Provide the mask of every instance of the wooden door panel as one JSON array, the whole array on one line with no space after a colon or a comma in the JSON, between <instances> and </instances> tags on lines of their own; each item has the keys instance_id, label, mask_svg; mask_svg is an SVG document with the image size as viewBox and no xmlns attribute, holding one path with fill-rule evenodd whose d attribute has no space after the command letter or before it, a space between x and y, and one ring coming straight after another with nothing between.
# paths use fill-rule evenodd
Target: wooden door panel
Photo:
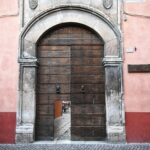
<instances>
[{"instance_id":1,"label":"wooden door panel","mask_svg":"<svg viewBox=\"0 0 150 150\"><path fill-rule=\"evenodd\" d=\"M75 94L74 93L80 94L78 93L83 94L90 94L94 93L101 94L105 92L104 85L105 84L72 84L71 87L71 93ZM84 86L84 93L82 93L82 88L80 87Z\"/></svg>"},{"instance_id":2,"label":"wooden door panel","mask_svg":"<svg viewBox=\"0 0 150 150\"><path fill-rule=\"evenodd\" d=\"M82 94L78 93L80 94L71 94L71 100L72 104L105 104L105 96L102 92L102 94L98 93L100 94L92 94L94 93L90 94Z\"/></svg>"},{"instance_id":3,"label":"wooden door panel","mask_svg":"<svg viewBox=\"0 0 150 150\"><path fill-rule=\"evenodd\" d=\"M71 66L43 66L38 69L38 74L43 75L43 74L46 75L44 74L51 75L70 75L71 73Z\"/></svg>"},{"instance_id":4,"label":"wooden door panel","mask_svg":"<svg viewBox=\"0 0 150 150\"><path fill-rule=\"evenodd\" d=\"M70 92L69 94L67 93L63 94L63 93L58 94L58 95L54 93L52 94L50 94L49 99L50 100L59 100L66 101L70 101Z\"/></svg>"},{"instance_id":5,"label":"wooden door panel","mask_svg":"<svg viewBox=\"0 0 150 150\"><path fill-rule=\"evenodd\" d=\"M47 115L46 117L46 115L42 116L44 115L39 115L39 117L37 119L37 123L40 128L40 125L44 126L48 126L49 128L49 124L51 126L53 126L53 122L50 120L54 119L54 117L52 114L51 116Z\"/></svg>"},{"instance_id":6,"label":"wooden door panel","mask_svg":"<svg viewBox=\"0 0 150 150\"><path fill-rule=\"evenodd\" d=\"M83 75L71 75L71 78L72 84L104 84L104 75L85 75L87 76Z\"/></svg>"},{"instance_id":7,"label":"wooden door panel","mask_svg":"<svg viewBox=\"0 0 150 150\"><path fill-rule=\"evenodd\" d=\"M37 104L36 108L37 106L37 114L40 115L49 115L49 114L53 115L54 113L54 105L42 105L38 106Z\"/></svg>"},{"instance_id":8,"label":"wooden door panel","mask_svg":"<svg viewBox=\"0 0 150 150\"><path fill-rule=\"evenodd\" d=\"M84 51L85 54L87 50L88 51L91 51L91 53L95 50L99 50L99 55L103 56L104 52L103 54L103 45L99 44L95 45L90 44L86 45L72 45L71 48L72 51L71 52L71 56L75 57L77 55L72 55L75 54L76 50L83 51ZM79 52L78 56L80 57L81 56ZM72 52L73 50L75 52Z\"/></svg>"},{"instance_id":9,"label":"wooden door panel","mask_svg":"<svg viewBox=\"0 0 150 150\"><path fill-rule=\"evenodd\" d=\"M70 63L70 58L39 58L40 64L46 66L61 66L68 65L69 67Z\"/></svg>"},{"instance_id":10,"label":"wooden door panel","mask_svg":"<svg viewBox=\"0 0 150 150\"><path fill-rule=\"evenodd\" d=\"M47 51L51 52L52 51L57 51L55 52L60 51L70 51L70 46L62 45L64 46L52 45L48 46L39 44L37 48L38 54L37 52L38 58L42 56L40 56L42 50L43 51Z\"/></svg>"},{"instance_id":11,"label":"wooden door panel","mask_svg":"<svg viewBox=\"0 0 150 150\"><path fill-rule=\"evenodd\" d=\"M82 57L80 58L72 58L71 61L71 65L80 65L85 66L83 65L90 66L102 66L102 57L101 59L99 58L90 58Z\"/></svg>"},{"instance_id":12,"label":"wooden door panel","mask_svg":"<svg viewBox=\"0 0 150 150\"><path fill-rule=\"evenodd\" d=\"M91 116L92 114L95 115L101 114L99 115L104 114L105 114L105 109L103 104L82 104L78 105L77 103L77 105L73 104L72 103L71 112L73 112L73 114L79 114L77 115L82 114L83 115L84 113L85 116L90 114Z\"/></svg>"},{"instance_id":13,"label":"wooden door panel","mask_svg":"<svg viewBox=\"0 0 150 150\"><path fill-rule=\"evenodd\" d=\"M49 118L47 118L43 119L45 116L42 116L44 117L40 117L42 118L41 120L37 120L37 126L39 129L42 128L47 128L47 129L51 127L52 125L53 127L53 122L50 120L55 119L53 117L49 116Z\"/></svg>"},{"instance_id":14,"label":"wooden door panel","mask_svg":"<svg viewBox=\"0 0 150 150\"><path fill-rule=\"evenodd\" d=\"M104 55L102 43L100 42L96 45L93 44L93 39L96 43L98 39L94 39L92 35L92 37L88 45L75 45L71 46L71 91L70 89L71 95L71 103L72 101L71 110L71 115L72 113L71 120L71 135L72 140L100 140L100 139L105 137L106 135L106 130L105 107L105 80L104 69L102 61ZM90 38L90 35L88 35L87 38Z\"/></svg>"},{"instance_id":15,"label":"wooden door panel","mask_svg":"<svg viewBox=\"0 0 150 150\"><path fill-rule=\"evenodd\" d=\"M44 127L46 126L38 128L37 127L38 131L39 129L38 136L42 137L40 136L46 137L46 136L50 137L51 134L53 137L53 131L54 129L53 128L48 126L49 127ZM50 132L47 132L48 131ZM39 140L40 140L40 139L39 138Z\"/></svg>"},{"instance_id":16,"label":"wooden door panel","mask_svg":"<svg viewBox=\"0 0 150 150\"><path fill-rule=\"evenodd\" d=\"M72 75L76 74L83 75L100 75L101 72L101 75L104 74L104 71L102 66L72 66L71 69L71 73Z\"/></svg>"},{"instance_id":17,"label":"wooden door panel","mask_svg":"<svg viewBox=\"0 0 150 150\"><path fill-rule=\"evenodd\" d=\"M72 122L71 123L75 126L98 126L105 127L105 123L106 121L104 115L106 114L98 115L92 115L94 114L90 115L88 114L86 115L72 115L72 121L71 119Z\"/></svg>"},{"instance_id":18,"label":"wooden door panel","mask_svg":"<svg viewBox=\"0 0 150 150\"><path fill-rule=\"evenodd\" d=\"M61 83L59 84L64 83L65 84L70 83L70 75L50 75L46 74L48 75L39 75L39 83L52 84Z\"/></svg>"},{"instance_id":19,"label":"wooden door panel","mask_svg":"<svg viewBox=\"0 0 150 150\"><path fill-rule=\"evenodd\" d=\"M63 37L59 37L57 38L47 38L42 41L41 45L51 46L52 45L61 45L59 46L66 45L88 45L89 43L95 45L99 44L99 40L92 38L94 39L88 38L73 38L67 37L69 38Z\"/></svg>"},{"instance_id":20,"label":"wooden door panel","mask_svg":"<svg viewBox=\"0 0 150 150\"><path fill-rule=\"evenodd\" d=\"M66 94L60 93L62 94L56 95L54 92L53 94L47 93L38 93L37 96L38 98L37 105L49 105L54 104L54 100L71 101L70 100L70 95L65 93Z\"/></svg>"},{"instance_id":21,"label":"wooden door panel","mask_svg":"<svg viewBox=\"0 0 150 150\"><path fill-rule=\"evenodd\" d=\"M56 94L56 86L57 82L56 84L40 84L38 87L37 93L38 92L39 93L43 93ZM70 93L70 85L68 84L59 84L61 89L61 93L63 94L68 93Z\"/></svg>"},{"instance_id":22,"label":"wooden door panel","mask_svg":"<svg viewBox=\"0 0 150 150\"><path fill-rule=\"evenodd\" d=\"M40 51L39 56L40 54L40 58L61 58L70 57L70 51L66 50L54 51L46 51L42 50L44 51Z\"/></svg>"},{"instance_id":23,"label":"wooden door panel","mask_svg":"<svg viewBox=\"0 0 150 150\"><path fill-rule=\"evenodd\" d=\"M72 49L71 57L78 58L80 58L82 55L82 57L91 58L99 58L99 59L103 58L103 54L98 52L101 50L99 49L95 49L94 51L91 46L91 48L89 46L87 51L85 48L85 47L80 48L82 49L73 49L75 50ZM92 49L92 50L88 50L91 49Z\"/></svg>"},{"instance_id":24,"label":"wooden door panel","mask_svg":"<svg viewBox=\"0 0 150 150\"><path fill-rule=\"evenodd\" d=\"M37 140L53 140L54 138L54 113L55 115L54 108L54 102L58 100L70 100L69 92L70 90L69 86L70 78L70 48L67 46L38 46L38 52L39 64L37 74L37 96L36 117L36 125L35 127L36 131L36 135L35 136ZM56 85L60 83L61 89L61 94L56 94Z\"/></svg>"},{"instance_id":25,"label":"wooden door panel","mask_svg":"<svg viewBox=\"0 0 150 150\"><path fill-rule=\"evenodd\" d=\"M54 138L53 139L54 131L54 127L49 125L47 126L41 126L36 128L36 130L38 130L38 133L37 131L36 135L37 140L53 140Z\"/></svg>"},{"instance_id":26,"label":"wooden door panel","mask_svg":"<svg viewBox=\"0 0 150 150\"><path fill-rule=\"evenodd\" d=\"M68 38L77 40L82 39L89 39L98 41L97 37L95 37L95 35L88 34L88 32L84 33L86 34L81 33L81 31L78 32L79 31L73 31L74 30L75 29L71 29L72 31L71 31L72 33L70 34L68 36L69 30L68 33L63 33L57 32L57 34L54 34L46 37L47 40L52 39L60 39L60 38L64 39L68 39ZM72 32L77 32L76 33L75 33ZM100 43L99 41L98 45ZM59 33L59 38L58 36ZM44 39L43 41L45 41Z\"/></svg>"},{"instance_id":27,"label":"wooden door panel","mask_svg":"<svg viewBox=\"0 0 150 150\"><path fill-rule=\"evenodd\" d=\"M90 127L74 126L76 127L72 126L71 129L72 133L73 137L72 135L72 140L94 140L92 141L97 140L103 140L106 135L106 133L103 127L93 127L95 126Z\"/></svg>"}]
</instances>

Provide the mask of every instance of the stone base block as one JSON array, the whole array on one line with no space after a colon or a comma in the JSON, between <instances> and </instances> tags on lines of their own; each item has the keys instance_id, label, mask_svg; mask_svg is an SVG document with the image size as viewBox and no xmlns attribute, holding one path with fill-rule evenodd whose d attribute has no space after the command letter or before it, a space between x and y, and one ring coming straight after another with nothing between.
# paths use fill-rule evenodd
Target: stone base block
<instances>
[{"instance_id":1,"label":"stone base block","mask_svg":"<svg viewBox=\"0 0 150 150\"><path fill-rule=\"evenodd\" d=\"M33 130L34 132L33 127L33 125L19 125L18 127L17 125L16 132L16 143L32 143L34 141L34 137L33 132L34 134Z\"/></svg>"},{"instance_id":2,"label":"stone base block","mask_svg":"<svg viewBox=\"0 0 150 150\"><path fill-rule=\"evenodd\" d=\"M107 132L108 138L108 142L118 142L116 143L120 142L121 143L125 143L126 141L125 129L124 126L110 126L108 129L108 134Z\"/></svg>"}]
</instances>

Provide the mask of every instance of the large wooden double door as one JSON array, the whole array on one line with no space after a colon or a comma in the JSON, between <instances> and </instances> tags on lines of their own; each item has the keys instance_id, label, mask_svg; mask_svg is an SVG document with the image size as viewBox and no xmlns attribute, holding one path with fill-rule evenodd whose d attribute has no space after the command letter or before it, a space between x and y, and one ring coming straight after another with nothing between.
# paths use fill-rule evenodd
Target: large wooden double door
<instances>
[{"instance_id":1,"label":"large wooden double door","mask_svg":"<svg viewBox=\"0 0 150 150\"><path fill-rule=\"evenodd\" d=\"M39 61L39 65L37 75L37 98L36 113L35 136L36 140L53 140L54 136L54 105L55 101L59 100L66 101L71 101L71 140L100 140L106 137L105 103L104 68L102 64L103 52L103 41L94 33L90 30L85 27L74 25L64 25L56 28L44 34L44 35L39 41L37 47L37 53ZM58 87L60 91L58 93Z\"/></svg>"}]
</instances>

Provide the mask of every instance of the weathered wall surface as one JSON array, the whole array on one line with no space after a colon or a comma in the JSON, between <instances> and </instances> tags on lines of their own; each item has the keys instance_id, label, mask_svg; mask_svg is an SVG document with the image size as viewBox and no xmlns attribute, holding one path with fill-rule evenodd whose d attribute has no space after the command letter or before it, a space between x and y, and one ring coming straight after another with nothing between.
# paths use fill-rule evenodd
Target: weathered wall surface
<instances>
[{"instance_id":1,"label":"weathered wall surface","mask_svg":"<svg viewBox=\"0 0 150 150\"><path fill-rule=\"evenodd\" d=\"M150 142L150 73L128 73L128 67L127 69L128 64L150 64L150 17L142 17L125 15L124 18L127 20L123 22L124 40L124 76L125 98L126 120L126 125L127 141L130 142ZM150 2L149 0L145 0L137 3L131 2L133 3L126 2L124 8L126 12L133 14L137 14L146 16L150 16ZM130 53L126 52L130 50L134 52ZM136 51L134 50L135 48L136 46Z\"/></svg>"},{"instance_id":2,"label":"weathered wall surface","mask_svg":"<svg viewBox=\"0 0 150 150\"><path fill-rule=\"evenodd\" d=\"M1 0L0 3L0 143L14 143L16 120L16 104L17 96L18 76L18 66L17 61L18 49L19 30L18 9L18 4L17 0L11 0L11 5L9 0Z\"/></svg>"},{"instance_id":3,"label":"weathered wall surface","mask_svg":"<svg viewBox=\"0 0 150 150\"><path fill-rule=\"evenodd\" d=\"M31 5L28 0L23 1L23 0L21 5L25 7L22 7L22 19L23 17L22 22L22 26L26 25L30 20L40 13L49 9L57 8L58 7L62 6L62 7L67 5L68 6L76 6L90 8L94 10L92 11L100 11L107 15L109 17L117 24L119 21L118 16L120 9L116 9L120 4L121 3L117 0L114 0L111 9L108 9L104 8L103 4L103 0L38 0L37 6L36 4L33 10L29 7L34 6L33 2Z\"/></svg>"}]
</instances>

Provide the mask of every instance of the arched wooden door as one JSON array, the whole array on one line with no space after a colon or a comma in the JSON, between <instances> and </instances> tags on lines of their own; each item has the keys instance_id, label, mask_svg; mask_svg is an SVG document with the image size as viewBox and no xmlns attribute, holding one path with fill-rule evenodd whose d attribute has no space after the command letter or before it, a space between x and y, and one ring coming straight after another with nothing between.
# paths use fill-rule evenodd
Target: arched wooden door
<instances>
[{"instance_id":1,"label":"arched wooden door","mask_svg":"<svg viewBox=\"0 0 150 150\"><path fill-rule=\"evenodd\" d=\"M53 140L54 136L54 102L57 100L67 100L71 101L71 140L100 140L106 137L106 132L105 102L104 69L102 62L104 47L102 39L99 37L92 31L85 27L77 25L64 25L53 29L44 34L42 38L39 41L37 47L37 55L39 60L39 64L37 76L37 96L36 115L35 136L36 140ZM60 86L60 93L57 93L56 88Z\"/></svg>"}]
</instances>

